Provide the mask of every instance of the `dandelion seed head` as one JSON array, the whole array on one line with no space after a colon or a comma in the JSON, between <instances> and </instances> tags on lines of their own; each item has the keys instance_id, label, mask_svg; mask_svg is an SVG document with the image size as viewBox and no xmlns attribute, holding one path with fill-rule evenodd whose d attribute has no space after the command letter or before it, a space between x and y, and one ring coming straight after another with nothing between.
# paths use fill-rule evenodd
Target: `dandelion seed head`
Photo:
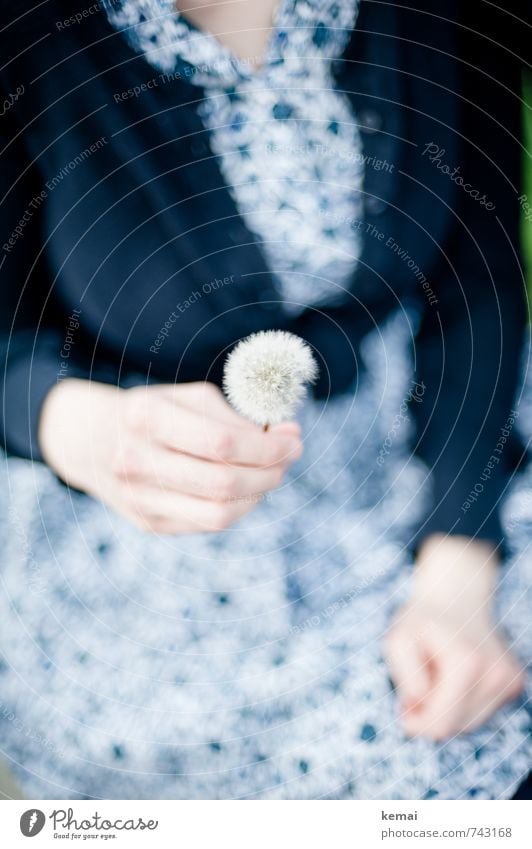
<instances>
[{"instance_id":1,"label":"dandelion seed head","mask_svg":"<svg viewBox=\"0 0 532 849\"><path fill-rule=\"evenodd\" d=\"M283 331L272 330L255 333L239 342L227 358L224 371L224 390L231 405L243 416L260 425L273 425L291 419L305 396L306 384L315 380L318 374L318 367L310 347L296 335Z\"/></svg>"}]
</instances>

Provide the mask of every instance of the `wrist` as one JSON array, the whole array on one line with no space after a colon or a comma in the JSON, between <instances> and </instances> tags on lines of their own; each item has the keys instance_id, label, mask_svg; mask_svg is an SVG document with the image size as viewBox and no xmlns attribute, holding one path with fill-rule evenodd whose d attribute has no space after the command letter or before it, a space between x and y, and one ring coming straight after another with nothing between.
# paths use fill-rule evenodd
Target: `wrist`
<instances>
[{"instance_id":1,"label":"wrist","mask_svg":"<svg viewBox=\"0 0 532 849\"><path fill-rule=\"evenodd\" d=\"M87 489L89 464L86 460L98 441L98 432L103 428L110 427L111 410L109 406L109 398L115 398L120 391L114 387L85 380L70 378L60 382L50 390L43 405L40 418L38 438L43 459L50 468L67 483L79 489Z\"/></svg>"},{"instance_id":2,"label":"wrist","mask_svg":"<svg viewBox=\"0 0 532 849\"><path fill-rule=\"evenodd\" d=\"M56 383L47 394L41 409L38 432L39 447L46 464L55 469L55 461L58 445L62 440L65 421L65 407L73 387L77 380L69 379Z\"/></svg>"},{"instance_id":3,"label":"wrist","mask_svg":"<svg viewBox=\"0 0 532 849\"><path fill-rule=\"evenodd\" d=\"M421 547L416 563L413 584L413 596L418 601L442 608L467 611L469 615L490 616L492 600L496 584L499 561L496 549L490 543L462 536L450 536L437 534L428 538Z\"/></svg>"}]
</instances>

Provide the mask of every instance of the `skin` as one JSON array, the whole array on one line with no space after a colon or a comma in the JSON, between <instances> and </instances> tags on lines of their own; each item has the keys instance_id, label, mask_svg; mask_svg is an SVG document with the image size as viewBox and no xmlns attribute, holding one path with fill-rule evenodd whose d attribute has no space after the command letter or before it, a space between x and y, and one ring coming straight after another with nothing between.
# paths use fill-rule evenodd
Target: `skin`
<instances>
[{"instance_id":1,"label":"skin","mask_svg":"<svg viewBox=\"0 0 532 849\"><path fill-rule=\"evenodd\" d=\"M303 448L298 424L286 423L264 432L235 413L215 385L204 383L151 386L124 390L94 382L66 379L51 390L44 404L40 424L40 445L46 462L64 481L110 506L146 532L171 534L223 531L256 507L264 493L279 486L289 464L301 456ZM517 696L523 687L523 672L494 624L491 608L498 566L497 556L491 546L462 537L431 536L424 542L417 559L410 600L397 614L384 643L384 652L399 698L402 725L406 733L441 740L477 727L505 702Z\"/></svg>"},{"instance_id":2,"label":"skin","mask_svg":"<svg viewBox=\"0 0 532 849\"><path fill-rule=\"evenodd\" d=\"M175 386L150 386L124 390L98 383L72 379L63 381L51 390L43 407L40 425L40 443L46 462L63 480L115 509L143 530L171 534L221 531L254 509L265 493L279 485L290 462L300 457L302 450L299 427L290 423L272 428L265 434L260 427L244 420L228 405L219 389L212 384L192 383Z\"/></svg>"},{"instance_id":3,"label":"skin","mask_svg":"<svg viewBox=\"0 0 532 849\"><path fill-rule=\"evenodd\" d=\"M40 442L45 461L67 482L113 508L147 532L175 534L222 531L255 508L263 494L279 485L289 464L302 455L299 426L290 422L264 432L235 414L216 387L202 383L121 390L93 382L68 379L53 388L44 403L40 429ZM466 538L435 535L427 538L417 557L410 600L397 614L384 641L384 654L399 698L400 720L406 734L440 741L480 726L501 704L516 697L523 689L523 671L493 623L492 602L499 562L495 551L488 544ZM175 5L198 27L208 30L236 55L259 66L270 35L276 0L180 0Z\"/></svg>"},{"instance_id":4,"label":"skin","mask_svg":"<svg viewBox=\"0 0 532 849\"><path fill-rule=\"evenodd\" d=\"M398 694L403 726L407 734L425 736L440 741L478 727L502 705L520 694L524 686L523 671L494 622L492 604L500 564L492 545L465 537L434 535L426 540L420 551L413 576L413 590L409 601L398 613L385 640L385 656Z\"/></svg>"},{"instance_id":5,"label":"skin","mask_svg":"<svg viewBox=\"0 0 532 849\"><path fill-rule=\"evenodd\" d=\"M271 33L273 16L279 0L177 0L176 7L197 27L208 31L217 37L220 42L237 56L256 66L260 65Z\"/></svg>"}]
</instances>

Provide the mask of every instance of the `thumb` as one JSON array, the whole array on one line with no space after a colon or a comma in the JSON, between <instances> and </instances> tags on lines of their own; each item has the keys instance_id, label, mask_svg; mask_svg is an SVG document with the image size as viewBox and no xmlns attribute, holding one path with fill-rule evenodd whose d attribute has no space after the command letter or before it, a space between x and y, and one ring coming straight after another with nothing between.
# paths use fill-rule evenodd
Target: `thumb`
<instances>
[{"instance_id":1,"label":"thumb","mask_svg":"<svg viewBox=\"0 0 532 849\"><path fill-rule=\"evenodd\" d=\"M425 698L430 690L431 684L428 660L421 643L409 635L401 632L396 633L392 632L387 643L385 654L390 674L398 695L402 710L411 710Z\"/></svg>"},{"instance_id":2,"label":"thumb","mask_svg":"<svg viewBox=\"0 0 532 849\"><path fill-rule=\"evenodd\" d=\"M298 422L294 421L287 421L274 426L271 429L272 431L280 433L291 436L292 435L299 437L301 436L301 427Z\"/></svg>"}]
</instances>

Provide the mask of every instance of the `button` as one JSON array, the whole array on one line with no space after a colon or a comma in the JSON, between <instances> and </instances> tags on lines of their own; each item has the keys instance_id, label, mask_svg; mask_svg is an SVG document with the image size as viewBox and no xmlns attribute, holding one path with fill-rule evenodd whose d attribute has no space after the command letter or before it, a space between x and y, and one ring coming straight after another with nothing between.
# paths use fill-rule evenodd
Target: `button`
<instances>
[{"instance_id":1,"label":"button","mask_svg":"<svg viewBox=\"0 0 532 849\"><path fill-rule=\"evenodd\" d=\"M380 215L386 210L386 205L384 201L377 197L373 196L369 196L366 200L366 208L370 214L375 215Z\"/></svg>"},{"instance_id":2,"label":"button","mask_svg":"<svg viewBox=\"0 0 532 849\"><path fill-rule=\"evenodd\" d=\"M383 118L381 114L375 110L369 109L362 109L357 114L361 132L369 134L372 134L379 131L383 125Z\"/></svg>"}]
</instances>

